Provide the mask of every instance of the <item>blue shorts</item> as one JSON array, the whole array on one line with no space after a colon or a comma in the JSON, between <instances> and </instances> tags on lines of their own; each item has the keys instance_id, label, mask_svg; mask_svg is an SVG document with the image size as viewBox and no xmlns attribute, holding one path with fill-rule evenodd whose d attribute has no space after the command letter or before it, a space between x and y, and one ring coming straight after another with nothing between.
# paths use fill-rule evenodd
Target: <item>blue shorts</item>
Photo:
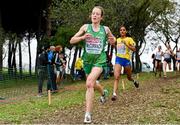
<instances>
[{"instance_id":1,"label":"blue shorts","mask_svg":"<svg viewBox=\"0 0 180 125\"><path fill-rule=\"evenodd\" d=\"M119 64L124 67L129 66L131 66L131 64L130 60L116 56L115 64Z\"/></svg>"}]
</instances>

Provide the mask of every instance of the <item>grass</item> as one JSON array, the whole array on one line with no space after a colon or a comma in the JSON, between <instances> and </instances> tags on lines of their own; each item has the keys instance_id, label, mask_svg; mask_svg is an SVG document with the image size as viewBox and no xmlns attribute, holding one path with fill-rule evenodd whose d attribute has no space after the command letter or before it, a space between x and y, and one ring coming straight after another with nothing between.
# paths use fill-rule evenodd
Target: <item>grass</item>
<instances>
[{"instance_id":1,"label":"grass","mask_svg":"<svg viewBox=\"0 0 180 125\"><path fill-rule=\"evenodd\" d=\"M153 107L166 107L166 104L162 104L164 103L158 101L154 101L153 103Z\"/></svg>"},{"instance_id":2,"label":"grass","mask_svg":"<svg viewBox=\"0 0 180 125\"><path fill-rule=\"evenodd\" d=\"M17 101L16 103L12 104L5 104L0 106L0 121L5 121L8 123L22 123L22 121L25 122L30 123L32 119L36 119L38 116L38 118L50 112L52 113L56 110L58 110L71 106L75 105L82 104L84 100L84 91L65 91L65 92L52 95L52 103L49 107L48 103L47 96L45 96L41 98L34 97L24 100Z\"/></svg>"},{"instance_id":3,"label":"grass","mask_svg":"<svg viewBox=\"0 0 180 125\"><path fill-rule=\"evenodd\" d=\"M177 112L172 111L168 111L168 113L167 120L172 123L174 124L178 124L176 123L180 122L180 119L176 113Z\"/></svg>"},{"instance_id":4,"label":"grass","mask_svg":"<svg viewBox=\"0 0 180 125\"><path fill-rule=\"evenodd\" d=\"M81 105L84 103L85 97L85 81L80 81L72 83L68 83L67 85L64 85L63 89L58 93L52 95L52 104L48 106L48 98L46 94L43 97L39 98L35 96L37 92L37 80L34 79L30 80L31 79L24 81L25 80L10 81L7 83L3 83L7 85L0 84L1 88L0 89L0 93L1 95L3 91L5 95L9 92L14 92L14 96L20 95L21 96L23 95L24 98L14 101L7 103L1 103L0 101L0 123L16 123L14 124L31 123L35 119L39 119L44 117L48 114L50 113L50 114L65 108L71 107L77 105ZM145 73L141 73L139 79L144 85L145 81L154 79L154 77L151 73L147 74ZM103 81L103 85L110 91L108 92L112 92L112 87L114 78L111 78L108 80ZM125 89L128 90L132 89L134 86L130 82L126 80L125 82L126 84ZM171 120L179 120L176 115L177 114L170 113L168 117L170 121ZM139 119L141 123L147 123L152 120L148 118ZM164 105L158 102L156 102L152 105L155 107L164 107ZM122 88L121 84L119 84L120 92L122 92ZM126 79L126 75L122 75L122 79ZM175 88L174 92L179 93L179 92L178 88L177 91ZM27 89L27 94L22 92L26 92ZM96 94L98 95L97 91ZM98 97L97 95L96 98Z\"/></svg>"},{"instance_id":5,"label":"grass","mask_svg":"<svg viewBox=\"0 0 180 125\"><path fill-rule=\"evenodd\" d=\"M146 116L145 116L141 118L139 118L138 122L142 124L146 124L144 123L148 124L146 123L150 124L151 122L151 118Z\"/></svg>"},{"instance_id":6,"label":"grass","mask_svg":"<svg viewBox=\"0 0 180 125\"><path fill-rule=\"evenodd\" d=\"M31 123L32 119L36 119L42 117L43 117L48 113L52 113L57 110L60 110L64 108L70 107L74 105L76 105L83 104L85 99L85 84L84 86L85 81L78 81L77 83L73 83L73 85L69 83L63 87L69 86L70 87L76 86L77 90L73 88L72 89L64 90L61 92L52 95L52 103L49 107L48 103L48 99L47 95L41 98L37 98L36 96L37 86L36 80L32 79L34 80L19 80L7 81L6 83L2 84L1 85L1 92L0 90L1 95L5 95L10 99L11 97L15 97L18 99L18 95L28 97L18 100L16 100L9 103L3 104L0 103L0 121L7 123L18 123L16 124L23 123ZM103 81L103 85L109 90L107 91L112 91L112 84L109 84L109 80L107 81ZM8 94L15 94L10 96ZM27 91L28 92L24 93L26 89ZM113 81L113 78L109 79ZM122 86L121 89L122 91Z\"/></svg>"}]
</instances>

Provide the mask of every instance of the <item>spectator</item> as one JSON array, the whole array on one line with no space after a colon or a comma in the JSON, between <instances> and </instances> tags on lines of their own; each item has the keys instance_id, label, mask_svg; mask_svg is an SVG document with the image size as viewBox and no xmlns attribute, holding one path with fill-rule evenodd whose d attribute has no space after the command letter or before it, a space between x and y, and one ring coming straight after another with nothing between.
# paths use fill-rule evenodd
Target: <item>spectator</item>
<instances>
[{"instance_id":1,"label":"spectator","mask_svg":"<svg viewBox=\"0 0 180 125\"><path fill-rule=\"evenodd\" d=\"M75 63L76 74L75 75L75 79L81 80L82 74L81 75L83 67L83 63L81 58L78 58Z\"/></svg>"},{"instance_id":2,"label":"spectator","mask_svg":"<svg viewBox=\"0 0 180 125\"><path fill-rule=\"evenodd\" d=\"M54 57L55 59L54 55L55 47L54 46L50 46L49 50L47 54L48 58L48 62L47 66L48 76L47 89L52 91L53 93L56 92L57 92L57 87L55 79L56 77L54 73Z\"/></svg>"},{"instance_id":3,"label":"spectator","mask_svg":"<svg viewBox=\"0 0 180 125\"><path fill-rule=\"evenodd\" d=\"M61 57L60 54L62 50L62 46L61 45L57 45L59 46L56 46L55 51L56 49L55 56L55 67L56 81L57 86L60 81L60 69L63 64L63 63L60 58Z\"/></svg>"},{"instance_id":4,"label":"spectator","mask_svg":"<svg viewBox=\"0 0 180 125\"><path fill-rule=\"evenodd\" d=\"M59 53L61 54L59 55L60 57L60 61L61 59L62 65L60 67L60 79L61 83L62 83L66 76L66 71L65 73L66 65L66 58L64 54L63 53Z\"/></svg>"},{"instance_id":5,"label":"spectator","mask_svg":"<svg viewBox=\"0 0 180 125\"><path fill-rule=\"evenodd\" d=\"M37 67L38 65L38 97L41 97L43 95L42 92L43 84L46 77L45 75L47 71L47 53L44 47L42 47L40 54L38 56Z\"/></svg>"}]
</instances>

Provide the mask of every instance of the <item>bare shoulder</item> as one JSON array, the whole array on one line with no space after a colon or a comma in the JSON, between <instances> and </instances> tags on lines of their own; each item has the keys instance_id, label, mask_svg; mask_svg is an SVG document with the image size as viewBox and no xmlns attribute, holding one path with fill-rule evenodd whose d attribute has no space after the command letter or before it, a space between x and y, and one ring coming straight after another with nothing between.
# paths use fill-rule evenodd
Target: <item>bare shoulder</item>
<instances>
[{"instance_id":1,"label":"bare shoulder","mask_svg":"<svg viewBox=\"0 0 180 125\"><path fill-rule=\"evenodd\" d=\"M88 24L84 24L80 29L81 31L86 32L87 30Z\"/></svg>"},{"instance_id":2,"label":"bare shoulder","mask_svg":"<svg viewBox=\"0 0 180 125\"><path fill-rule=\"evenodd\" d=\"M104 26L104 28L106 32L106 34L110 33L111 32L108 26Z\"/></svg>"}]
</instances>

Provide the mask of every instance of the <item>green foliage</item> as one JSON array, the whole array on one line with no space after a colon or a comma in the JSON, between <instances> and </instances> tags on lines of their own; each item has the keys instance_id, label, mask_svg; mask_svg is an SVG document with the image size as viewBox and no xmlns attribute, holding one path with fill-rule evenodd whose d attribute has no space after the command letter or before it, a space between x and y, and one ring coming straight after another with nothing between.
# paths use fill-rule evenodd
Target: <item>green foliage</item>
<instances>
[{"instance_id":1,"label":"green foliage","mask_svg":"<svg viewBox=\"0 0 180 125\"><path fill-rule=\"evenodd\" d=\"M177 47L177 43L180 35L180 25L179 20L180 22L179 13L180 9L178 5L176 3L172 3L168 4L167 2L166 7L167 5L169 9L167 9L160 15L159 16L159 17L155 19L151 26L150 30L152 30L156 33L157 37L156 41L158 40L165 44L165 45L170 42L174 42L176 44L175 47Z\"/></svg>"},{"instance_id":2,"label":"green foliage","mask_svg":"<svg viewBox=\"0 0 180 125\"><path fill-rule=\"evenodd\" d=\"M42 48L42 46L45 46L46 47L50 45L53 45L52 40L52 38L45 36L40 40L39 44L38 48L39 46L38 50Z\"/></svg>"},{"instance_id":3,"label":"green foliage","mask_svg":"<svg viewBox=\"0 0 180 125\"><path fill-rule=\"evenodd\" d=\"M61 0L63 1L54 0L55 6L52 7L52 13L51 18L61 27L62 25L67 27L71 27L71 29L79 29L83 24L90 23L89 16L93 7L97 5L99 5L103 7L105 11L104 19L102 22L103 25L108 25L111 30L115 36L119 37L119 28L121 25L125 25L128 30L129 34L132 36L136 43L136 56L135 58L137 63L136 64L136 68L138 72L141 70L140 59L140 53L139 51L144 43L146 42L144 38L146 35L146 31L147 27L151 25L160 15L165 15L170 11L174 9L174 7L171 1L167 0L113 0L76 0L78 1L72 0ZM68 41L68 39L65 40Z\"/></svg>"},{"instance_id":4,"label":"green foliage","mask_svg":"<svg viewBox=\"0 0 180 125\"><path fill-rule=\"evenodd\" d=\"M52 40L55 45L58 45L59 44L63 46L69 47L70 46L70 42L69 42L71 37L73 36L78 29L73 29L72 27L68 26L62 26L58 28L56 33L53 39Z\"/></svg>"},{"instance_id":5,"label":"green foliage","mask_svg":"<svg viewBox=\"0 0 180 125\"><path fill-rule=\"evenodd\" d=\"M89 22L89 18L88 16L91 12L92 8L96 5L99 5L103 7L105 11L104 21L102 23L109 26L116 35L120 34L118 30L120 25L124 24L130 29L133 34L136 34L133 36L139 36L139 32L140 30L142 34L143 33L140 37L144 34L145 28L153 22L155 18L161 14L165 11L172 9L172 5L170 1L168 0L158 0L160 1L152 0L143 0L145 1L139 0L110 0L112 1L106 0L86 0L84 3L80 0L75 2L74 0L66 1L68 0L63 0L60 2L54 0L56 4L57 5L53 7L53 11L52 18L63 24L72 26L73 27L79 27L83 24Z\"/></svg>"}]
</instances>

